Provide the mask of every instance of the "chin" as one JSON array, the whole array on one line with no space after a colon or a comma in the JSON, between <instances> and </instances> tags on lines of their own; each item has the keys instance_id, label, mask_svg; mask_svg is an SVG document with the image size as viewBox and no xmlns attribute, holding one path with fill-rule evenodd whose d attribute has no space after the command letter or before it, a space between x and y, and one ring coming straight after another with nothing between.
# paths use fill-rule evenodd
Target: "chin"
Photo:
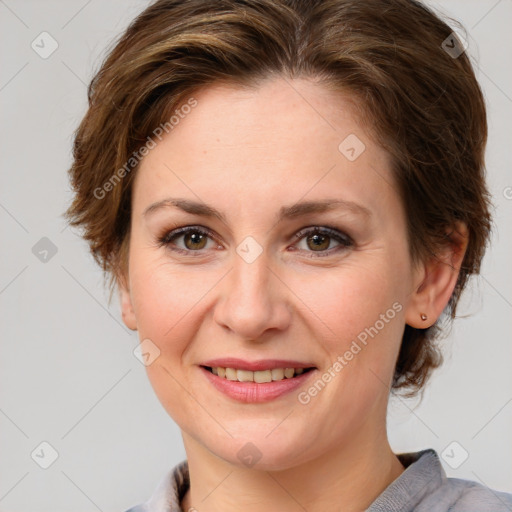
<instances>
[{"instance_id":1,"label":"chin","mask_svg":"<svg viewBox=\"0 0 512 512\"><path fill-rule=\"evenodd\" d=\"M223 450L219 450L219 445L214 445L211 450L214 454L228 463L242 469L252 469L260 471L280 471L285 470L305 462L303 443L293 442L289 437L289 443L284 446L282 442L278 443L267 441L252 441L248 438L244 441L238 438Z\"/></svg>"}]
</instances>

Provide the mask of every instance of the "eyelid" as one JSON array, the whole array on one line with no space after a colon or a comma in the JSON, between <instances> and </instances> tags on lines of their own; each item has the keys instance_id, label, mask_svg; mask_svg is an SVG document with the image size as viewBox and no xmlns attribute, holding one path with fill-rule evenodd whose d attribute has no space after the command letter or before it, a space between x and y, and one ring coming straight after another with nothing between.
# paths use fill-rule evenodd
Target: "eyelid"
<instances>
[{"instance_id":1,"label":"eyelid","mask_svg":"<svg viewBox=\"0 0 512 512\"><path fill-rule=\"evenodd\" d=\"M293 235L297 238L302 238L308 234L316 234L314 233L324 234L328 235L334 238L339 238L346 242L354 243L351 237L339 229L329 225L321 224L323 225L314 225L303 228Z\"/></svg>"},{"instance_id":2,"label":"eyelid","mask_svg":"<svg viewBox=\"0 0 512 512\"><path fill-rule=\"evenodd\" d=\"M191 231L195 231L200 232L209 236L215 240L218 241L217 237L213 231L203 226L197 225L189 225L180 227L179 225L175 225L175 228L171 230L166 230L163 234L159 239L166 239L175 238L180 235L185 234Z\"/></svg>"}]
</instances>

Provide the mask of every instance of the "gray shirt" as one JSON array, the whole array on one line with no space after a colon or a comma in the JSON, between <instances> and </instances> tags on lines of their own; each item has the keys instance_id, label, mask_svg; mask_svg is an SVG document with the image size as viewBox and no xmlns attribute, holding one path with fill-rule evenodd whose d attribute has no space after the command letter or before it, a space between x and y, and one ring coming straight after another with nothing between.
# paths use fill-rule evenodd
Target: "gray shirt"
<instances>
[{"instance_id":1,"label":"gray shirt","mask_svg":"<svg viewBox=\"0 0 512 512\"><path fill-rule=\"evenodd\" d=\"M396 454L406 470L386 488L368 508L366 512L512 512L512 494L496 491L476 482L447 477L436 452L430 448L419 452L402 454ZM131 508L125 512L183 512L179 504L189 487L190 482L187 460L181 462L165 475L150 498L144 503Z\"/></svg>"}]
</instances>

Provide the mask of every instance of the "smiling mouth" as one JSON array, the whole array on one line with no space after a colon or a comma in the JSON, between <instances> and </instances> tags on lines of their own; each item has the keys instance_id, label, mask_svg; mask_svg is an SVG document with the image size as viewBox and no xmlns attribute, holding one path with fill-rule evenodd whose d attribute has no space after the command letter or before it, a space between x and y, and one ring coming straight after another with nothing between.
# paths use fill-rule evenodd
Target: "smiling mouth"
<instances>
[{"instance_id":1,"label":"smiling mouth","mask_svg":"<svg viewBox=\"0 0 512 512\"><path fill-rule=\"evenodd\" d=\"M251 371L232 368L201 366L220 378L233 381L244 382L266 383L291 379L315 369L314 367L308 368L277 368L259 371Z\"/></svg>"}]
</instances>

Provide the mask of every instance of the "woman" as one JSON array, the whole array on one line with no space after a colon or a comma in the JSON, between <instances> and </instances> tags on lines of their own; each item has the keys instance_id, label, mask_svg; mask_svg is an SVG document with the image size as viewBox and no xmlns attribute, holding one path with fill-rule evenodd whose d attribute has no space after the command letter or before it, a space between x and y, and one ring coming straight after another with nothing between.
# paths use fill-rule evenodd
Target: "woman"
<instances>
[{"instance_id":1,"label":"woman","mask_svg":"<svg viewBox=\"0 0 512 512\"><path fill-rule=\"evenodd\" d=\"M386 410L390 389L418 393L442 358L435 344L441 313L454 317L458 300L469 276L478 272L490 231L489 197L484 180L484 153L487 134L485 102L462 43L445 23L420 3L408 0L221 0L217 2L161 0L149 6L127 29L89 86L89 110L76 133L71 179L76 194L68 213L72 225L81 226L95 256L120 292L123 321L140 336L140 355L159 401L181 428L187 459L170 471L148 502L130 511L270 511L371 510L499 511L512 509L512 496L470 481L447 479L434 450L394 455L386 435Z\"/></svg>"}]
</instances>

